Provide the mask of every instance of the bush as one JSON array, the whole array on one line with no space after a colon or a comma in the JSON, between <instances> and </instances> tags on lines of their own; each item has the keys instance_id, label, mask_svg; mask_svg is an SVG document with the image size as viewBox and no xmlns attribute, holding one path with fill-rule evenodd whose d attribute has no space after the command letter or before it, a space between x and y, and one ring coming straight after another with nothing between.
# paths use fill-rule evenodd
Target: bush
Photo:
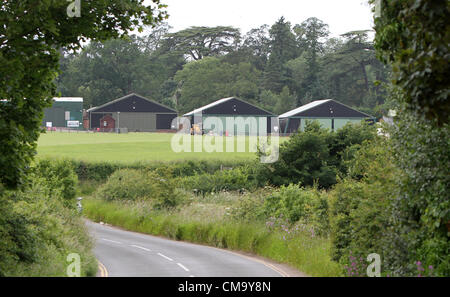
<instances>
[{"instance_id":1,"label":"bush","mask_svg":"<svg viewBox=\"0 0 450 297\"><path fill-rule=\"evenodd\" d=\"M264 210L266 217L283 217L288 219L291 224L299 221L304 224L311 226L321 234L326 234L328 231L328 205L326 193L322 193L316 188L306 189L296 185L292 184L287 186L282 186L277 190L274 191L266 200L264 206Z\"/></svg>"},{"instance_id":2,"label":"bush","mask_svg":"<svg viewBox=\"0 0 450 297\"><path fill-rule=\"evenodd\" d=\"M65 258L71 253L78 253L81 258L81 276L94 276L97 270L97 263L91 251L93 246L83 221L74 210L64 206L60 188L54 189L55 181L54 179L48 181L47 177L40 177L34 176L28 178L32 181L29 186L16 191L6 191L0 188L0 276L66 276L66 270L68 263Z\"/></svg>"},{"instance_id":3,"label":"bush","mask_svg":"<svg viewBox=\"0 0 450 297\"><path fill-rule=\"evenodd\" d=\"M389 259L390 269L402 275L417 275L417 268L415 262L420 261L426 267L433 266L435 275L450 276L450 238L449 234L450 226L450 201L449 196L450 174L450 147L449 143L450 125L445 124L440 127L435 126L433 122L420 119L406 112L402 112L396 119L396 124L391 132L395 162L402 174L396 178L397 195L391 206L391 215L392 227L389 231L388 252L385 256Z\"/></svg>"},{"instance_id":4,"label":"bush","mask_svg":"<svg viewBox=\"0 0 450 297\"><path fill-rule=\"evenodd\" d=\"M250 167L244 166L228 170L216 171L215 173L211 174L204 173L184 178L181 179L181 183L185 189L194 190L198 193L203 193L225 191L232 191L244 189L248 190L252 190L256 188L255 182L250 172Z\"/></svg>"},{"instance_id":5,"label":"bush","mask_svg":"<svg viewBox=\"0 0 450 297\"><path fill-rule=\"evenodd\" d=\"M332 258L351 268L352 257L358 260L361 256L364 260L370 253L378 253L383 259L383 267L386 267L385 256L387 241L385 234L389 227L389 209L395 190L395 176L399 174L393 163L386 141L380 140L375 142L366 142L357 153L349 168L349 177L339 181L330 193L330 214L332 249ZM350 178L356 176L357 180Z\"/></svg>"},{"instance_id":6,"label":"bush","mask_svg":"<svg viewBox=\"0 0 450 297\"><path fill-rule=\"evenodd\" d=\"M111 162L88 162L76 160L70 160L74 169L80 180L104 181L116 171L120 169L133 169L162 172L162 176L168 173L173 177L193 176L194 175L206 173L213 173L224 167L230 168L234 168L245 165L250 164L250 161L231 160L229 161L202 160L198 161L170 162L165 163L163 162L141 163L124 164Z\"/></svg>"},{"instance_id":7,"label":"bush","mask_svg":"<svg viewBox=\"0 0 450 297\"><path fill-rule=\"evenodd\" d=\"M348 124L335 132L330 131L321 127L317 121L311 122L307 121L304 132L300 131L295 134L287 141L281 144L279 152L279 161L272 164L265 164L261 165L257 174L259 185L263 185L267 183L277 186L286 185L293 183L300 183L306 186L312 186L315 184L322 188L329 188L336 183L336 174L345 175L347 170L346 161L351 160L358 147L363 141L374 139L376 135L376 128L365 123L357 124Z\"/></svg>"},{"instance_id":8,"label":"bush","mask_svg":"<svg viewBox=\"0 0 450 297\"><path fill-rule=\"evenodd\" d=\"M96 193L96 196L107 201L118 200L129 200L133 201L142 199L152 201L155 208L171 208L175 207L181 203L181 198L176 185L175 181L169 178L164 178L152 171L148 171L132 169L120 169L115 172L108 178L107 182L100 187Z\"/></svg>"},{"instance_id":9,"label":"bush","mask_svg":"<svg viewBox=\"0 0 450 297\"><path fill-rule=\"evenodd\" d=\"M231 213L231 219L236 221L240 221L244 223L249 222L254 222L266 220L266 216L264 212L264 202L267 195L268 189L263 189L252 193L244 195L238 201L237 205L231 208L230 215Z\"/></svg>"},{"instance_id":10,"label":"bush","mask_svg":"<svg viewBox=\"0 0 450 297\"><path fill-rule=\"evenodd\" d=\"M40 160L34 168L35 174L39 176L44 177L48 186L52 190L60 191L64 204L67 207L74 208L76 205L75 197L77 192L78 179L70 162L63 160L47 160Z\"/></svg>"}]
</instances>

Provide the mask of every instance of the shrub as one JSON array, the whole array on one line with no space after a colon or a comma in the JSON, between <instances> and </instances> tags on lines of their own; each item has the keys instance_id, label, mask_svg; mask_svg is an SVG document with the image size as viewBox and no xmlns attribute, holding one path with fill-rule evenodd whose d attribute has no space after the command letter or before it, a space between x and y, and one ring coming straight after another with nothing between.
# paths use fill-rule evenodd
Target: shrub
<instances>
[{"instance_id":1,"label":"shrub","mask_svg":"<svg viewBox=\"0 0 450 297\"><path fill-rule=\"evenodd\" d=\"M267 194L267 189L263 189L252 193L244 195L240 198L235 206L231 208L231 219L236 221L247 222L253 222L265 220L266 216L264 212L264 202L266 198Z\"/></svg>"},{"instance_id":2,"label":"shrub","mask_svg":"<svg viewBox=\"0 0 450 297\"><path fill-rule=\"evenodd\" d=\"M280 145L279 155L279 159L276 163L270 164L263 164L259 166L258 177L259 186L268 183L277 186L300 182L302 185L309 186L316 184L322 188L329 188L336 183L336 173L345 174L347 170L346 161L352 159L355 152L360 144L364 141L374 139L376 135L376 128L365 123L357 124L348 124L335 132L330 131L321 127L317 121L311 122L307 121L306 126L304 131L300 131L295 134L287 141Z\"/></svg>"},{"instance_id":3,"label":"shrub","mask_svg":"<svg viewBox=\"0 0 450 297\"><path fill-rule=\"evenodd\" d=\"M74 208L76 204L74 199L77 193L76 186L77 188L78 179L70 162L63 160L47 160L40 160L34 168L35 174L45 178L49 189L56 191L60 191L61 195L60 195L66 207Z\"/></svg>"},{"instance_id":4,"label":"shrub","mask_svg":"<svg viewBox=\"0 0 450 297\"><path fill-rule=\"evenodd\" d=\"M82 220L74 210L64 206L60 191L53 189L54 180L49 180L45 177L32 176L30 186L14 191L5 191L0 188L0 276L66 276L67 263L66 258L69 253L78 253L81 258L81 276L94 276L97 270L97 263L91 251L92 243Z\"/></svg>"},{"instance_id":5,"label":"shrub","mask_svg":"<svg viewBox=\"0 0 450 297\"><path fill-rule=\"evenodd\" d=\"M326 234L328 231L328 203L326 193L322 193L316 188L305 189L297 185L292 184L287 186L282 186L277 190L274 191L266 200L264 206L264 210L266 217L279 217L281 216L288 219L291 224L299 221L304 224L312 226L321 234Z\"/></svg>"},{"instance_id":6,"label":"shrub","mask_svg":"<svg viewBox=\"0 0 450 297\"><path fill-rule=\"evenodd\" d=\"M338 183L330 193L330 214L332 249L332 258L351 268L351 258L365 258L372 253L377 253L382 257L384 265L388 265L384 259L387 242L385 234L389 227L389 209L395 190L395 176L398 175L398 171L393 164L386 140L379 140L375 142L366 142L358 152L349 169L350 175ZM357 180L350 178L357 175Z\"/></svg>"},{"instance_id":7,"label":"shrub","mask_svg":"<svg viewBox=\"0 0 450 297\"><path fill-rule=\"evenodd\" d=\"M133 169L120 169L115 172L108 178L107 182L100 187L96 192L96 196L107 201L118 200L134 200L144 199L152 201L155 208L171 208L175 207L181 203L181 198L176 187L177 187L175 181L169 178L164 178L152 171L139 170Z\"/></svg>"},{"instance_id":8,"label":"shrub","mask_svg":"<svg viewBox=\"0 0 450 297\"><path fill-rule=\"evenodd\" d=\"M97 196L105 200L136 200L147 197L150 197L157 194L157 189L156 185L159 181L160 177L152 172L145 172L141 170L129 169L119 169L112 174L108 179L106 183L101 186L96 193Z\"/></svg>"},{"instance_id":9,"label":"shrub","mask_svg":"<svg viewBox=\"0 0 450 297\"><path fill-rule=\"evenodd\" d=\"M251 175L250 175L248 166L244 166L228 170L217 171L213 174L200 174L180 179L184 189L194 190L199 193L217 192L225 190L226 191L231 191L245 189L250 190L255 189L256 185Z\"/></svg>"},{"instance_id":10,"label":"shrub","mask_svg":"<svg viewBox=\"0 0 450 297\"><path fill-rule=\"evenodd\" d=\"M166 176L168 172L173 177L194 176L192 175L207 173L213 173L224 167L230 168L235 168L241 166L250 164L251 161L232 160L228 161L204 160L194 161L160 162L144 163L146 162L126 164L110 162L88 162L76 160L70 160L80 180L85 180L104 181L116 171L120 169L136 169L141 170L156 171Z\"/></svg>"}]
</instances>

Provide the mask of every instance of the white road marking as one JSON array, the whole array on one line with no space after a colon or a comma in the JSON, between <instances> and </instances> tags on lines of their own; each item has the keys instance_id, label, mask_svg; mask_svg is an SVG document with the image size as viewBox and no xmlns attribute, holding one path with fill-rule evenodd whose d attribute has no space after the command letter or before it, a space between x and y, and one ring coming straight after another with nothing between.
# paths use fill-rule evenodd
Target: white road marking
<instances>
[{"instance_id":1,"label":"white road marking","mask_svg":"<svg viewBox=\"0 0 450 297\"><path fill-rule=\"evenodd\" d=\"M129 246L144 250L150 252L151 252L151 250L140 246L135 245L131 245Z\"/></svg>"},{"instance_id":2,"label":"white road marking","mask_svg":"<svg viewBox=\"0 0 450 297\"><path fill-rule=\"evenodd\" d=\"M158 253L158 255L170 261L172 261L174 260L160 253Z\"/></svg>"},{"instance_id":3,"label":"white road marking","mask_svg":"<svg viewBox=\"0 0 450 297\"><path fill-rule=\"evenodd\" d=\"M189 272L189 269L185 267L185 266L180 263L177 263L178 267L179 266L186 271Z\"/></svg>"},{"instance_id":4,"label":"white road marking","mask_svg":"<svg viewBox=\"0 0 450 297\"><path fill-rule=\"evenodd\" d=\"M121 244L121 242L116 241L103 238L101 238L102 240L114 243Z\"/></svg>"}]
</instances>

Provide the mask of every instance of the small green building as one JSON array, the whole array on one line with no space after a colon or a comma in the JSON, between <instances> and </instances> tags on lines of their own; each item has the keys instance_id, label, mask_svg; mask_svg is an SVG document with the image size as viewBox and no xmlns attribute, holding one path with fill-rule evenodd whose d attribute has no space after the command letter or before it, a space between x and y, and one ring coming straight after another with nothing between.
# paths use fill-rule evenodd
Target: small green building
<instances>
[{"instance_id":1,"label":"small green building","mask_svg":"<svg viewBox=\"0 0 450 297\"><path fill-rule=\"evenodd\" d=\"M53 99L52 107L44 109L44 117L42 123L44 127L51 128L64 128L76 130L83 130L83 98L79 97L58 97Z\"/></svg>"}]
</instances>

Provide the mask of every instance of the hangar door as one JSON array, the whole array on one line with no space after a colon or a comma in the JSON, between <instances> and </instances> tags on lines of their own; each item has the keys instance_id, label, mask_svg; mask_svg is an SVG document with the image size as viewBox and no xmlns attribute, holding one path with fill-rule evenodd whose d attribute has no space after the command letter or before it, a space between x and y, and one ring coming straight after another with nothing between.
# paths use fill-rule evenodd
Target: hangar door
<instances>
[{"instance_id":1,"label":"hangar door","mask_svg":"<svg viewBox=\"0 0 450 297\"><path fill-rule=\"evenodd\" d=\"M229 133L233 132L235 136L236 135L258 135L260 125L265 132L267 128L267 117L263 117L241 116L237 117L233 116L225 117L227 116L203 116L203 127L206 133L210 131L217 135L223 135L227 132Z\"/></svg>"},{"instance_id":2,"label":"hangar door","mask_svg":"<svg viewBox=\"0 0 450 297\"><path fill-rule=\"evenodd\" d=\"M116 125L122 128L128 128L128 131L133 132L148 132L156 130L156 114L152 113L131 113L123 112L119 114L114 114L114 118L116 119Z\"/></svg>"}]
</instances>

